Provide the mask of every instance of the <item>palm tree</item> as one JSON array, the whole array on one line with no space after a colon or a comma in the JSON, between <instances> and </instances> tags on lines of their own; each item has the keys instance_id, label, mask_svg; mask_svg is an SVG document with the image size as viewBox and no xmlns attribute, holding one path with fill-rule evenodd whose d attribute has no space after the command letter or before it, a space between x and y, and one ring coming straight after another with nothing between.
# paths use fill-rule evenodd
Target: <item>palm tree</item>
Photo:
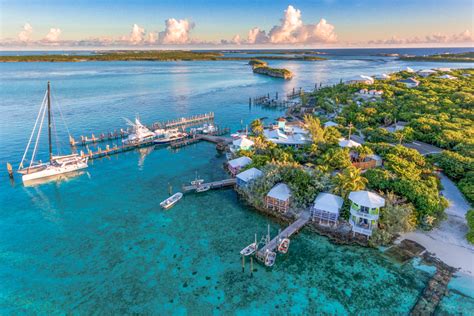
<instances>
[{"instance_id":1,"label":"palm tree","mask_svg":"<svg viewBox=\"0 0 474 316\"><path fill-rule=\"evenodd\" d=\"M340 195L345 199L349 193L353 191L363 190L366 186L368 180L362 176L360 171L357 167L350 166L342 172L337 174L333 180L335 186L334 188L334 192Z\"/></svg>"},{"instance_id":2,"label":"palm tree","mask_svg":"<svg viewBox=\"0 0 474 316\"><path fill-rule=\"evenodd\" d=\"M254 134L257 135L257 136L262 134L264 129L263 125L260 119L255 119L257 120L252 121L251 125L251 129Z\"/></svg>"}]
</instances>

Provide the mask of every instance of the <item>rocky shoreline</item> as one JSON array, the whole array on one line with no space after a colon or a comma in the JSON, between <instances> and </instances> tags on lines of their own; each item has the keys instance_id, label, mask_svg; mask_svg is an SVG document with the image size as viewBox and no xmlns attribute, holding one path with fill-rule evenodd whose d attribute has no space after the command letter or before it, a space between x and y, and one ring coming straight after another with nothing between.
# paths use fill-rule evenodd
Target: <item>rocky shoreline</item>
<instances>
[{"instance_id":1,"label":"rocky shoreline","mask_svg":"<svg viewBox=\"0 0 474 316\"><path fill-rule=\"evenodd\" d=\"M292 79L293 77L293 73L287 69L271 68L267 66L261 66L257 67L254 67L252 72L265 75L273 77L280 78L287 80Z\"/></svg>"}]
</instances>

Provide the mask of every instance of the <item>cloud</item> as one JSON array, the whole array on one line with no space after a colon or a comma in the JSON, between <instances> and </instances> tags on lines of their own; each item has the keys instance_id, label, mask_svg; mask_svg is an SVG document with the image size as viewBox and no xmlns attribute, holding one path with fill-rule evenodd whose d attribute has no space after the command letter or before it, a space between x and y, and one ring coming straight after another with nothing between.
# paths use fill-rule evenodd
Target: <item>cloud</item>
<instances>
[{"instance_id":1,"label":"cloud","mask_svg":"<svg viewBox=\"0 0 474 316\"><path fill-rule=\"evenodd\" d=\"M255 28L250 29L248 33L247 42L249 44L260 44L267 43L269 40L269 38L264 30L261 30L257 27L253 27Z\"/></svg>"},{"instance_id":2,"label":"cloud","mask_svg":"<svg viewBox=\"0 0 474 316\"><path fill-rule=\"evenodd\" d=\"M369 41L368 44L385 45L396 45L419 44L424 44L463 43L470 43L474 42L474 37L469 30L465 30L465 31L458 34L449 35L437 33L420 37L417 36L408 38L401 38L394 36L388 39L378 40Z\"/></svg>"},{"instance_id":3,"label":"cloud","mask_svg":"<svg viewBox=\"0 0 474 316\"><path fill-rule=\"evenodd\" d=\"M299 44L322 43L333 43L337 41L337 36L334 31L335 27L327 22L325 19L321 19L317 24L304 24L301 18L301 11L290 5L285 11L280 25L274 26L270 31L268 36L271 43L278 44Z\"/></svg>"},{"instance_id":4,"label":"cloud","mask_svg":"<svg viewBox=\"0 0 474 316\"><path fill-rule=\"evenodd\" d=\"M33 30L32 26L28 23L25 23L23 27L21 32L18 35L18 37L19 41L23 42L27 42L31 40L31 37Z\"/></svg>"},{"instance_id":5,"label":"cloud","mask_svg":"<svg viewBox=\"0 0 474 316\"><path fill-rule=\"evenodd\" d=\"M58 28L50 28L50 29L48 33L44 39L44 41L49 42L57 42L59 41L59 37L61 33L61 30Z\"/></svg>"},{"instance_id":6,"label":"cloud","mask_svg":"<svg viewBox=\"0 0 474 316\"><path fill-rule=\"evenodd\" d=\"M135 45L140 43L142 42L144 38L145 32L144 28L141 27L136 24L134 24L132 28L132 30L128 39L129 42Z\"/></svg>"},{"instance_id":7,"label":"cloud","mask_svg":"<svg viewBox=\"0 0 474 316\"><path fill-rule=\"evenodd\" d=\"M239 34L238 34L234 36L231 41L232 44L240 45L242 42L242 40Z\"/></svg>"},{"instance_id":8,"label":"cloud","mask_svg":"<svg viewBox=\"0 0 474 316\"><path fill-rule=\"evenodd\" d=\"M173 18L170 18L165 21L166 26L164 31L159 33L159 37L160 43L165 44L185 44L190 42L189 33L194 28L195 24L185 19L181 20L177 20Z\"/></svg>"}]
</instances>

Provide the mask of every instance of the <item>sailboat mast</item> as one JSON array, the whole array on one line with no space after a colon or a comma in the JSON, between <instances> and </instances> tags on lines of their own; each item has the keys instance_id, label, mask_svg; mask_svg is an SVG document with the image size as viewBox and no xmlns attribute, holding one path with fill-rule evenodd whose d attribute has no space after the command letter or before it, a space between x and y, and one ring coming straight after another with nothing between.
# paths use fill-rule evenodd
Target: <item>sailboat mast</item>
<instances>
[{"instance_id":1,"label":"sailboat mast","mask_svg":"<svg viewBox=\"0 0 474 316\"><path fill-rule=\"evenodd\" d=\"M50 83L48 80L47 89L47 100L48 120L48 133L49 151L49 155L50 163L52 160L52 144L51 125L51 106L50 87Z\"/></svg>"}]
</instances>

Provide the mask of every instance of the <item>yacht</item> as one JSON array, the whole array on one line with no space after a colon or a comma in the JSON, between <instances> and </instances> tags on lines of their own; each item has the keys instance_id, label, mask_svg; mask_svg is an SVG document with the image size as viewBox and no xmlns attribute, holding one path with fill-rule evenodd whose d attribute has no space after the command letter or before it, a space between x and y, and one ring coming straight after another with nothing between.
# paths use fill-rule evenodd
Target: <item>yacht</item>
<instances>
[{"instance_id":1,"label":"yacht","mask_svg":"<svg viewBox=\"0 0 474 316\"><path fill-rule=\"evenodd\" d=\"M179 130L177 129L169 129L164 133L159 136L158 135L154 141L157 144L165 144L182 139L187 137L188 135L187 134L183 132L179 132Z\"/></svg>"},{"instance_id":2,"label":"yacht","mask_svg":"<svg viewBox=\"0 0 474 316\"><path fill-rule=\"evenodd\" d=\"M88 158L79 156L78 154L60 155L53 155L52 140L52 126L53 124L51 108L51 90L50 83L48 80L47 90L40 108L33 130L19 166L18 173L22 174L22 178L23 182L51 177L87 168L88 166ZM43 125L46 114L47 114L48 134L49 156L48 161L44 162L35 160L36 155ZM25 166L26 161L25 159L35 134L36 134L36 139L32 155L28 166Z\"/></svg>"},{"instance_id":3,"label":"yacht","mask_svg":"<svg viewBox=\"0 0 474 316\"><path fill-rule=\"evenodd\" d=\"M124 119L127 121L128 125L132 127L133 128L133 132L125 139L123 141L124 144L139 144L144 142L151 141L156 137L155 133L151 131L145 126L141 123L138 117L136 117L134 123L127 119Z\"/></svg>"}]
</instances>

